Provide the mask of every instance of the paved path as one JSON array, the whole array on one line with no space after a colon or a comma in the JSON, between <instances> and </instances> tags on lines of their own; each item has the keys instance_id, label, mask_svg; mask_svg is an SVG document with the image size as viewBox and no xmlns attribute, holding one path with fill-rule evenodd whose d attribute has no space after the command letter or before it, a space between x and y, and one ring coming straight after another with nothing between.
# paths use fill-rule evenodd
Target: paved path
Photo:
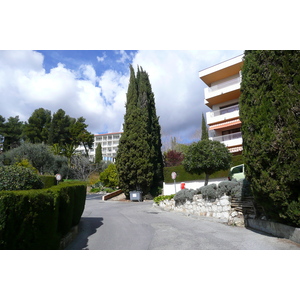
<instances>
[{"instance_id":1,"label":"paved path","mask_svg":"<svg viewBox=\"0 0 300 300\"><path fill-rule=\"evenodd\" d=\"M285 239L278 238L241 227L229 226L214 219L202 217L189 217L180 213L163 211L152 206L152 201L141 202L111 201L102 201L102 195L88 195L84 212L79 227L79 233L75 240L67 247L67 250L78 250L82 249L89 250L151 250L160 250L164 249L173 250L236 250L240 249L263 250L300 250L300 245Z\"/></svg>"}]
</instances>

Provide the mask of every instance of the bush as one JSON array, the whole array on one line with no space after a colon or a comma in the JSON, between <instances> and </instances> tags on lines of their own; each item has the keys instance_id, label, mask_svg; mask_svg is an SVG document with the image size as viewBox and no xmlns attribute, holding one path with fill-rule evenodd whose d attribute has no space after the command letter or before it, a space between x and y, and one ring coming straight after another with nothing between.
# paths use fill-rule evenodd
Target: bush
<instances>
[{"instance_id":1,"label":"bush","mask_svg":"<svg viewBox=\"0 0 300 300\"><path fill-rule=\"evenodd\" d=\"M218 184L217 195L218 197L222 197L224 194L228 196L232 196L236 190L235 188L240 186L240 183L237 181L233 180L231 181L225 181L221 182Z\"/></svg>"},{"instance_id":2,"label":"bush","mask_svg":"<svg viewBox=\"0 0 300 300\"><path fill-rule=\"evenodd\" d=\"M195 196L196 191L192 189L183 189L181 190L175 194L174 198L175 202L176 205L183 204L187 201L192 201L193 199L194 194Z\"/></svg>"},{"instance_id":3,"label":"bush","mask_svg":"<svg viewBox=\"0 0 300 300\"><path fill-rule=\"evenodd\" d=\"M99 178L101 182L103 182L105 186L113 188L117 187L119 184L119 179L117 171L116 166L115 164L111 164L101 173L100 174Z\"/></svg>"},{"instance_id":4,"label":"bush","mask_svg":"<svg viewBox=\"0 0 300 300\"><path fill-rule=\"evenodd\" d=\"M19 190L40 189L44 187L43 183L39 176L31 171L31 170L25 167L17 166L4 166L0 168L0 190Z\"/></svg>"},{"instance_id":5,"label":"bush","mask_svg":"<svg viewBox=\"0 0 300 300\"><path fill-rule=\"evenodd\" d=\"M29 191L10 191L0 192L0 249L12 250L57 249L59 245L60 236L57 231L58 211L58 206L52 194L43 190L31 190Z\"/></svg>"},{"instance_id":6,"label":"bush","mask_svg":"<svg viewBox=\"0 0 300 300\"><path fill-rule=\"evenodd\" d=\"M159 204L161 201L166 200L170 200L174 198L175 194L171 194L173 195L163 195L155 197L153 200L156 204Z\"/></svg>"},{"instance_id":7,"label":"bush","mask_svg":"<svg viewBox=\"0 0 300 300\"><path fill-rule=\"evenodd\" d=\"M58 249L60 240L63 236L70 231L71 227L79 223L84 208L86 196L86 187L85 183L75 182L77 183L62 183L49 189L45 189L25 191L4 191L0 192L0 249L12 250L15 249L29 250L40 249Z\"/></svg>"},{"instance_id":8,"label":"bush","mask_svg":"<svg viewBox=\"0 0 300 300\"><path fill-rule=\"evenodd\" d=\"M199 190L203 197L203 199L207 199L209 200L216 199L217 197L217 185L215 184L209 184L211 185L204 186L199 189Z\"/></svg>"},{"instance_id":9,"label":"bush","mask_svg":"<svg viewBox=\"0 0 300 300\"><path fill-rule=\"evenodd\" d=\"M57 184L57 180L56 180L55 176L49 175L40 175L40 178L44 185L44 188L49 188Z\"/></svg>"}]
</instances>

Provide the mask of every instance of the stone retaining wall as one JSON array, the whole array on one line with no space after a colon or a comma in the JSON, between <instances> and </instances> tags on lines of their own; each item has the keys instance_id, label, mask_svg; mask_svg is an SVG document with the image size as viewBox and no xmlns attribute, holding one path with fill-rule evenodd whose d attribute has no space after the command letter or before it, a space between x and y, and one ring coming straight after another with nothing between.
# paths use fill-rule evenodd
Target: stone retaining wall
<instances>
[{"instance_id":1,"label":"stone retaining wall","mask_svg":"<svg viewBox=\"0 0 300 300\"><path fill-rule=\"evenodd\" d=\"M193 215L211 217L221 219L227 222L231 225L244 226L244 218L242 213L238 212L231 208L230 197L226 196L221 197L214 200L209 200L203 199L201 194L193 196L193 201L187 201L183 204L177 205L174 199L168 200L164 200L159 203L159 207L164 210L169 211L175 211L184 213L188 215Z\"/></svg>"}]
</instances>

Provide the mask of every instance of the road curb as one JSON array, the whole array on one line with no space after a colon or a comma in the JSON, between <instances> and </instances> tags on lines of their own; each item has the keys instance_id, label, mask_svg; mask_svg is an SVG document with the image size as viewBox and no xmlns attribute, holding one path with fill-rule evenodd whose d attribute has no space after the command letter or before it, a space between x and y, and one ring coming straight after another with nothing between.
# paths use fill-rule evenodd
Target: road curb
<instances>
[{"instance_id":1,"label":"road curb","mask_svg":"<svg viewBox=\"0 0 300 300\"><path fill-rule=\"evenodd\" d=\"M274 236L281 238L285 238L300 244L300 228L297 228L290 226L270 221L255 219L247 219L247 222L246 227L248 227L262 231L273 235Z\"/></svg>"}]
</instances>

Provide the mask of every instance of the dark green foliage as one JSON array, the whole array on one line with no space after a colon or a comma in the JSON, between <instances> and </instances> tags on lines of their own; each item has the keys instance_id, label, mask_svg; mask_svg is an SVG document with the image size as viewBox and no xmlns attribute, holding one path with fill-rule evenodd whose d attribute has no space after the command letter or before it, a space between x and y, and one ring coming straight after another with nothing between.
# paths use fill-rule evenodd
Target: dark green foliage
<instances>
[{"instance_id":1,"label":"dark green foliage","mask_svg":"<svg viewBox=\"0 0 300 300\"><path fill-rule=\"evenodd\" d=\"M300 96L300 51L245 51L240 102L240 116L242 123L243 147L244 160L246 167L246 176L251 183L255 199L263 208L270 219L290 225L300 226L299 210L300 188Z\"/></svg>"},{"instance_id":2,"label":"dark green foliage","mask_svg":"<svg viewBox=\"0 0 300 300\"><path fill-rule=\"evenodd\" d=\"M209 176L218 171L223 170L227 170L230 166L232 156L226 147L221 143L217 141L205 140L201 140L190 145L183 161L183 165L186 171L200 175L201 173L205 173L205 185L207 185Z\"/></svg>"},{"instance_id":3,"label":"dark green foliage","mask_svg":"<svg viewBox=\"0 0 300 300\"><path fill-rule=\"evenodd\" d=\"M172 172L176 172L177 174L176 181L179 182L183 182L197 180L201 180L205 179L205 174L192 174L188 172L185 170L183 165L179 165L181 166L169 167L165 167L164 170L164 179L165 183L172 183L174 182L172 178L171 177ZM223 171L218 171L209 176L211 177L209 178L220 178L227 177L230 169L228 168L227 170ZM242 155L238 155L240 156L234 156L232 157L232 161L230 167L241 164L243 163L243 159Z\"/></svg>"},{"instance_id":4,"label":"dark green foliage","mask_svg":"<svg viewBox=\"0 0 300 300\"><path fill-rule=\"evenodd\" d=\"M0 249L11 250L56 249L58 248L60 236L57 233L58 208L53 197L50 193L46 193L44 190L36 191L31 190L29 191L0 192Z\"/></svg>"},{"instance_id":5,"label":"dark green foliage","mask_svg":"<svg viewBox=\"0 0 300 300\"><path fill-rule=\"evenodd\" d=\"M129 192L133 190L138 190L142 191L144 195L150 191L154 196L157 192L158 188L163 183L163 165L161 149L160 128L155 110L154 96L151 90L151 87L147 73L139 69L136 77L132 66L130 66L130 80L127 93L126 112L124 119L123 133L120 140L116 161L116 166L118 171L120 182L120 187L125 193L128 198Z\"/></svg>"},{"instance_id":6,"label":"dark green foliage","mask_svg":"<svg viewBox=\"0 0 300 300\"><path fill-rule=\"evenodd\" d=\"M57 184L57 180L56 180L55 176L47 175L40 175L40 178L44 185L44 188L49 188Z\"/></svg>"},{"instance_id":7,"label":"dark green foliage","mask_svg":"<svg viewBox=\"0 0 300 300\"><path fill-rule=\"evenodd\" d=\"M102 152L102 147L100 142L97 146L95 154L95 163L99 163L97 164L101 163L102 159L103 161Z\"/></svg>"},{"instance_id":8,"label":"dark green foliage","mask_svg":"<svg viewBox=\"0 0 300 300\"><path fill-rule=\"evenodd\" d=\"M3 190L9 191L14 190L20 190L39 189L43 188L44 184L38 175L28 168L23 167L19 166L4 166L0 168L0 191Z\"/></svg>"},{"instance_id":9,"label":"dark green foliage","mask_svg":"<svg viewBox=\"0 0 300 300\"><path fill-rule=\"evenodd\" d=\"M58 249L60 240L64 234L68 233L71 227L79 223L84 208L86 196L86 187L85 183L76 182L78 183L63 183L49 189L22 191L0 192L0 249L13 250L17 249L21 250L48 249Z\"/></svg>"},{"instance_id":10,"label":"dark green foliage","mask_svg":"<svg viewBox=\"0 0 300 300\"><path fill-rule=\"evenodd\" d=\"M7 151L14 148L18 147L20 145L22 136L23 129L24 123L19 120L19 116L13 117L9 117L6 123L4 123L6 119L1 116L0 117L0 135L4 136L3 151Z\"/></svg>"},{"instance_id":11,"label":"dark green foliage","mask_svg":"<svg viewBox=\"0 0 300 300\"><path fill-rule=\"evenodd\" d=\"M28 120L28 124L26 121L24 128L24 134L26 137L26 139L32 143L46 143L48 139L49 132L51 121L51 111L43 109L44 108L39 108L34 111L31 116Z\"/></svg>"},{"instance_id":12,"label":"dark green foliage","mask_svg":"<svg viewBox=\"0 0 300 300\"><path fill-rule=\"evenodd\" d=\"M201 140L208 140L209 138L208 131L205 118L203 112L202 115L202 125L201 130L202 134L201 136Z\"/></svg>"}]
</instances>

